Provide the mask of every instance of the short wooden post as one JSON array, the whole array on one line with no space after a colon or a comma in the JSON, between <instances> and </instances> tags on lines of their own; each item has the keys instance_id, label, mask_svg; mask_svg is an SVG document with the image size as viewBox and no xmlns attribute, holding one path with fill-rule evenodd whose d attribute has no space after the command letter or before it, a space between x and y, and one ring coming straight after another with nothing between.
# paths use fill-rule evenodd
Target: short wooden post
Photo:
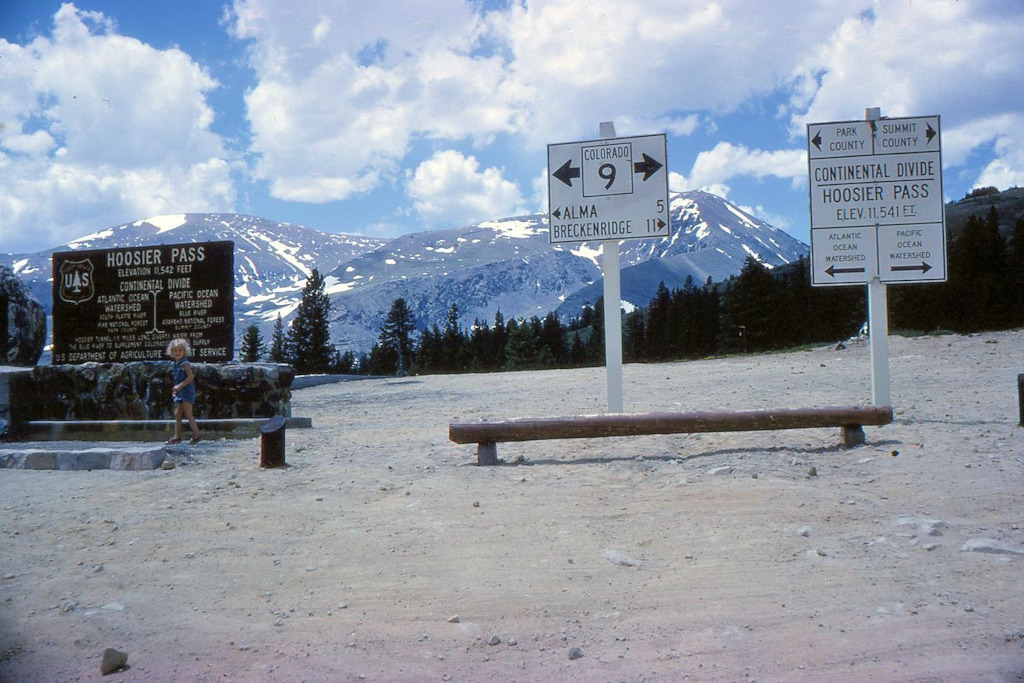
<instances>
[{"instance_id":1,"label":"short wooden post","mask_svg":"<svg viewBox=\"0 0 1024 683\"><path fill-rule=\"evenodd\" d=\"M269 468L286 466L285 455L285 443L286 421L282 416L276 416L267 420L261 427L261 442L260 467Z\"/></svg>"},{"instance_id":2,"label":"short wooden post","mask_svg":"<svg viewBox=\"0 0 1024 683\"><path fill-rule=\"evenodd\" d=\"M861 425L844 425L842 428L843 433L844 447L851 448L866 444L866 435Z\"/></svg>"},{"instance_id":3,"label":"short wooden post","mask_svg":"<svg viewBox=\"0 0 1024 683\"><path fill-rule=\"evenodd\" d=\"M477 451L478 459L478 466L492 466L497 465L497 444L492 442L490 443L478 443Z\"/></svg>"},{"instance_id":4,"label":"short wooden post","mask_svg":"<svg viewBox=\"0 0 1024 683\"><path fill-rule=\"evenodd\" d=\"M1024 426L1024 374L1019 374L1018 377L1019 410L1020 414L1019 426Z\"/></svg>"}]
</instances>

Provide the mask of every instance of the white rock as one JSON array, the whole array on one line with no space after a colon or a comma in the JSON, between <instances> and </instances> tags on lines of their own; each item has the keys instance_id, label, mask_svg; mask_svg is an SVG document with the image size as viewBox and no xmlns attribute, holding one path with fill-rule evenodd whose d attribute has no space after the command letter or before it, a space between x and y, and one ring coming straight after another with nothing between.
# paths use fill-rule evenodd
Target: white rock
<instances>
[{"instance_id":1,"label":"white rock","mask_svg":"<svg viewBox=\"0 0 1024 683\"><path fill-rule=\"evenodd\" d=\"M639 562L635 560L618 550L604 549L603 554L606 559L612 563L619 566L638 566Z\"/></svg>"},{"instance_id":2,"label":"white rock","mask_svg":"<svg viewBox=\"0 0 1024 683\"><path fill-rule=\"evenodd\" d=\"M982 538L970 539L962 546L961 551L1009 555L1024 555L1024 549L1014 547L1010 545L994 539Z\"/></svg>"}]
</instances>

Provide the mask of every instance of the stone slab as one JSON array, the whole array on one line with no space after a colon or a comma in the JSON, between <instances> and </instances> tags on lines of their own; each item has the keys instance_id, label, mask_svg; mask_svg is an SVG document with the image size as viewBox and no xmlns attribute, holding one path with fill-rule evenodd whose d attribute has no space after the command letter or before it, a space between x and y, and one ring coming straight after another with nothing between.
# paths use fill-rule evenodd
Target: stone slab
<instances>
[{"instance_id":1,"label":"stone slab","mask_svg":"<svg viewBox=\"0 0 1024 683\"><path fill-rule=\"evenodd\" d=\"M164 446L151 446L133 447L100 447L81 449L33 447L29 448L0 448L0 467L15 469L78 471L102 469L140 471L158 469L167 455Z\"/></svg>"}]
</instances>

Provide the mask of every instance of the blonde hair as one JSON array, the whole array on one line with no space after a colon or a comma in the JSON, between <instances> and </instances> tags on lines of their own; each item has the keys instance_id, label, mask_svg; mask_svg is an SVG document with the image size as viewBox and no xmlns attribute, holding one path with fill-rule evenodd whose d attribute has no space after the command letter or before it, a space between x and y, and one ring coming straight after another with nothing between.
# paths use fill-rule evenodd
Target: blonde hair
<instances>
[{"instance_id":1,"label":"blonde hair","mask_svg":"<svg viewBox=\"0 0 1024 683\"><path fill-rule=\"evenodd\" d=\"M170 341L166 349L166 355L171 356L173 348L183 348L186 356L191 356L192 351L188 341L183 338L178 338Z\"/></svg>"}]
</instances>

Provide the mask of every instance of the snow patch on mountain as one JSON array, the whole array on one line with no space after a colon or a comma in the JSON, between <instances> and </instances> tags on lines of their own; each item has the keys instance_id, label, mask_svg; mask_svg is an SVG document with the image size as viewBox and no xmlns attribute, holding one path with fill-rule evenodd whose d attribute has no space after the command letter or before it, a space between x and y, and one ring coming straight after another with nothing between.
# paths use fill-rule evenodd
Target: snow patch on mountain
<instances>
[{"instance_id":1,"label":"snow patch on mountain","mask_svg":"<svg viewBox=\"0 0 1024 683\"><path fill-rule=\"evenodd\" d=\"M538 226L536 221L517 219L504 219L506 220L482 222L478 225L482 228L493 229L504 237L515 239L526 239L543 234L546 235L546 231L542 231Z\"/></svg>"},{"instance_id":2,"label":"snow patch on mountain","mask_svg":"<svg viewBox=\"0 0 1024 683\"><path fill-rule=\"evenodd\" d=\"M79 238L64 245L71 250L76 250L88 247L83 247L83 245L87 245L99 241L105 240L114 236L114 229L106 229Z\"/></svg>"},{"instance_id":3,"label":"snow patch on mountain","mask_svg":"<svg viewBox=\"0 0 1024 683\"><path fill-rule=\"evenodd\" d=\"M729 211L748 227L755 228L757 227L748 215L733 205L727 203L726 207Z\"/></svg>"},{"instance_id":4,"label":"snow patch on mountain","mask_svg":"<svg viewBox=\"0 0 1024 683\"><path fill-rule=\"evenodd\" d=\"M186 214L170 214L151 217L142 221L139 221L136 225L147 223L158 228L158 235L175 229L185 225L188 219Z\"/></svg>"},{"instance_id":5,"label":"snow patch on mountain","mask_svg":"<svg viewBox=\"0 0 1024 683\"><path fill-rule=\"evenodd\" d=\"M596 266L600 265L599 259L602 254L602 249L599 247L595 247L586 243L582 243L578 248L568 250L574 255L589 260Z\"/></svg>"}]
</instances>

